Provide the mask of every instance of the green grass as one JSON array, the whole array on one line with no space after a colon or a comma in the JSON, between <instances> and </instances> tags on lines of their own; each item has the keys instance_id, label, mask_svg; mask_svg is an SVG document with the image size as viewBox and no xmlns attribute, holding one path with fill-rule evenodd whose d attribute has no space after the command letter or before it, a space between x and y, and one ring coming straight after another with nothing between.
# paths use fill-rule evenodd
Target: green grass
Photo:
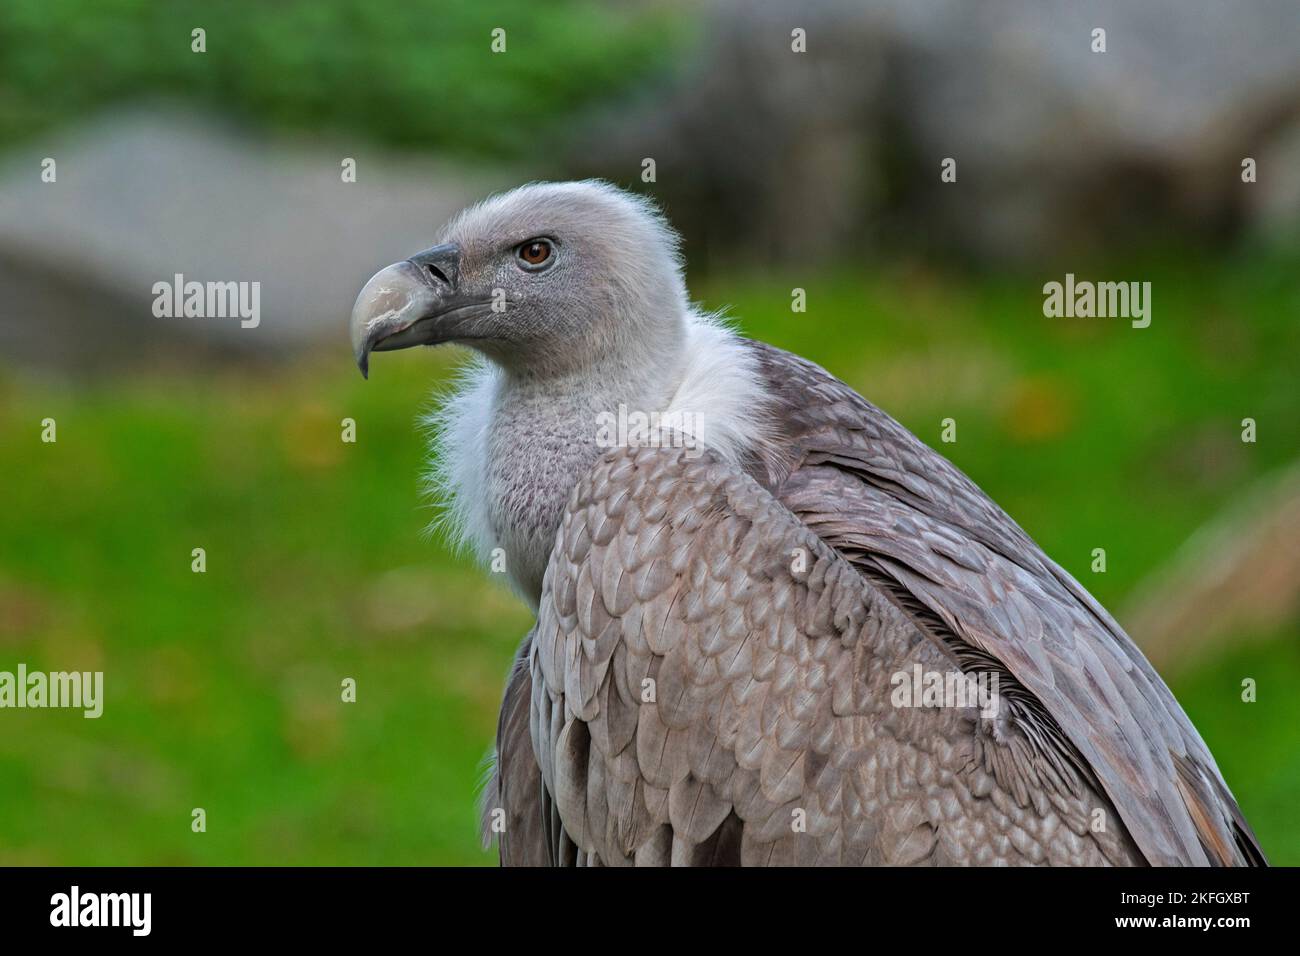
<instances>
[{"instance_id":1,"label":"green grass","mask_svg":"<svg viewBox=\"0 0 1300 956\"><path fill-rule=\"evenodd\" d=\"M477 154L534 155L558 122L610 96L630 91L664 68L691 26L663 9L620 9L590 0L554 0L544 4L507 0L487 4L449 0L414 0L396 5L359 0L226 0L217 4L188 0L7 0L0 8L0 139L21 138L104 105L138 96L173 95L277 129L330 130L389 143ZM205 29L206 52L192 52L191 30ZM504 54L491 51L492 30L506 29Z\"/></svg>"},{"instance_id":2,"label":"green grass","mask_svg":"<svg viewBox=\"0 0 1300 956\"><path fill-rule=\"evenodd\" d=\"M422 532L432 517L418 490L424 452L414 421L455 357L426 351L379 355L370 383L361 382L341 341L337 352L282 368L151 375L76 385L0 372L0 465L7 507L0 509L0 667L104 670L107 702L99 721L61 710L0 712L0 864L472 864L492 861L477 848L474 799L505 670L530 617L512 597ZM933 275L903 265L809 277L715 278L700 289L709 305L729 303L746 332L814 358L873 399L964 469L1112 609L1195 529L1255 478L1293 459L1300 445L1296 366L1300 337L1296 261L1283 256L1221 263L1165 263L1123 270L1154 281L1154 324L1142 331L1115 320L1046 320L1037 288L1051 276L977 281ZM1295 629L1226 648L1190 669L1175 686L1275 862L1300 863L1298 709L1299 652ZM809 312L789 312L789 289L808 289ZM1239 420L1258 419L1259 443L1240 443ZM1259 703L1240 702L1242 677L1260 681ZM1108 572L1090 573L1091 548L1107 548ZM40 443L40 420L57 419L58 443ZM957 443L939 443L940 419L957 420ZM341 418L357 419L357 443L340 441ZM357 703L340 701L342 678L357 679ZM207 810L207 833L190 832L192 808ZM192 548L206 548L207 573L191 572Z\"/></svg>"},{"instance_id":3,"label":"green grass","mask_svg":"<svg viewBox=\"0 0 1300 956\"><path fill-rule=\"evenodd\" d=\"M178 377L66 392L8 383L1 458L11 505L0 536L0 592L8 625L0 634L0 659L42 667L105 670L107 703L99 721L64 712L6 712L0 757L0 854L7 862L164 863L406 863L478 861L472 793L493 726L506 661L529 623L518 603L421 535L432 514L421 502L416 479L423 452L412 425L434 364L395 376L387 367L368 389L343 357L266 378L249 373L193 381ZM58 443L40 444L32 425L48 415L58 421ZM188 827L193 806L207 809L208 831L196 836ZM356 445L339 440L344 416L358 420ZM358 681L357 703L340 702L342 678ZM207 572L191 572L191 549L206 549Z\"/></svg>"}]
</instances>

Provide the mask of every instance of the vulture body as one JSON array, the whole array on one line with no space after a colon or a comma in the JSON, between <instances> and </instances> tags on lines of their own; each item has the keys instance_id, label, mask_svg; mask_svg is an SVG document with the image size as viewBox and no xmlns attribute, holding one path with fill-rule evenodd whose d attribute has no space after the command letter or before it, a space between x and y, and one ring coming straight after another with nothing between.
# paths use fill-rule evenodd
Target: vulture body
<instances>
[{"instance_id":1,"label":"vulture body","mask_svg":"<svg viewBox=\"0 0 1300 956\"><path fill-rule=\"evenodd\" d=\"M1263 855L1204 743L1161 679L1113 618L959 470L822 368L776 348L744 339L688 305L673 233L648 203L602 183L534 184L484 202L448 225L438 246L375 275L353 311L353 342L363 371L373 350L458 341L483 354L438 418L437 469L459 532L483 557L504 553L513 585L538 613L508 678L497 731L495 767L484 794L484 826L506 865L1263 865ZM923 705L899 698L900 674L976 677L998 688L995 708L968 700ZM655 425L609 441L608 421L629 411L655 414Z\"/></svg>"}]
</instances>

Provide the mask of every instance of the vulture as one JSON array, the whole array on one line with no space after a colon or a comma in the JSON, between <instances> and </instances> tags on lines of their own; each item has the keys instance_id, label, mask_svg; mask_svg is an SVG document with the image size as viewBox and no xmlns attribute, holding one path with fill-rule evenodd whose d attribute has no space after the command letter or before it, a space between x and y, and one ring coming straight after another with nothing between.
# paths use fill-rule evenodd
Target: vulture
<instances>
[{"instance_id":1,"label":"vulture","mask_svg":"<svg viewBox=\"0 0 1300 956\"><path fill-rule=\"evenodd\" d=\"M456 535L531 605L536 618L507 677L483 808L484 832L506 865L1116 865L1265 865L1264 856L1205 743L1158 674L1112 616L961 471L820 366L740 334L689 302L677 235L652 202L600 181L533 183L490 198L454 217L433 247L380 271L361 289L350 322L355 357L364 375L372 352L457 342L476 353L458 386L434 414L433 483Z\"/></svg>"}]
</instances>

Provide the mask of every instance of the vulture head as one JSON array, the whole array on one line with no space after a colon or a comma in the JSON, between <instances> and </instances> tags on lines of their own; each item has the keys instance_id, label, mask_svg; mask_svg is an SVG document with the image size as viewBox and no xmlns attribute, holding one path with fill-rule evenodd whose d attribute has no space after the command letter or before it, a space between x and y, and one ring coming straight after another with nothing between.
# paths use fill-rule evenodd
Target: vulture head
<instances>
[{"instance_id":1,"label":"vulture head","mask_svg":"<svg viewBox=\"0 0 1300 956\"><path fill-rule=\"evenodd\" d=\"M607 422L622 411L660 415L682 433L732 459L748 452L761 437L763 397L756 393L755 359L722 324L690 307L675 233L650 201L599 181L530 184L490 198L462 212L442 229L434 246L376 273L359 293L351 319L352 344L360 370L366 374L371 352L447 343L467 345L484 359L468 363L456 389L429 418L434 442L429 466L434 495L443 505L447 530L483 560L500 548L506 554L509 578L518 592L535 605L556 531L571 489L607 446L604 436L618 430Z\"/></svg>"},{"instance_id":2,"label":"vulture head","mask_svg":"<svg viewBox=\"0 0 1300 956\"><path fill-rule=\"evenodd\" d=\"M478 350L504 369L531 377L562 375L615 360L634 367L673 350L683 337L687 300L675 234L648 201L597 181L530 184L493 197L462 212L443 228L436 245L376 273L360 292L352 314L351 331L356 360L363 374L367 374L370 352L457 342Z\"/></svg>"}]
</instances>

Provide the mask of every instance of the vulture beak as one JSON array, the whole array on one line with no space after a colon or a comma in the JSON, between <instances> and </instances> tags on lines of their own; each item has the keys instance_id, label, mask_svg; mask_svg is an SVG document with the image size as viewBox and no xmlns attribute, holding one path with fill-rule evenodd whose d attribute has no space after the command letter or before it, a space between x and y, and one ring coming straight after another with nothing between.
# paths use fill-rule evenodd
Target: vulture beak
<instances>
[{"instance_id":1,"label":"vulture beak","mask_svg":"<svg viewBox=\"0 0 1300 956\"><path fill-rule=\"evenodd\" d=\"M434 345L461 337L465 323L482 304L483 300L462 296L458 289L461 250L456 244L442 244L378 271L363 287L354 305L350 324L351 338L357 363L364 377L368 377L369 352L402 349L417 345Z\"/></svg>"}]
</instances>

